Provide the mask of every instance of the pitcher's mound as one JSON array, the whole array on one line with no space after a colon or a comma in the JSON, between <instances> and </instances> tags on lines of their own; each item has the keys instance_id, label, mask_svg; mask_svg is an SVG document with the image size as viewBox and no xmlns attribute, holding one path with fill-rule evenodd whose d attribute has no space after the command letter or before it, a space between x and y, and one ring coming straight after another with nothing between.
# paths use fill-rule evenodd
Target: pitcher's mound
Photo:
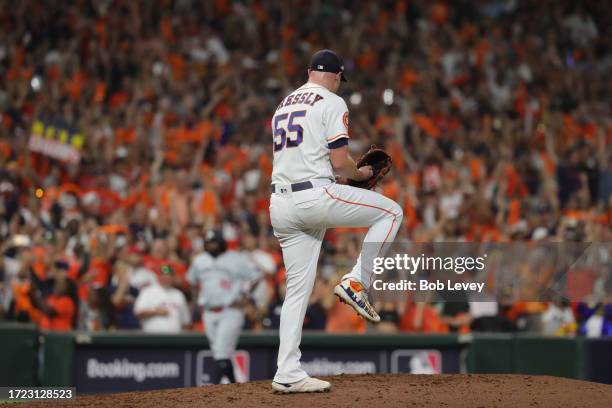
<instances>
[{"instance_id":1,"label":"pitcher's mound","mask_svg":"<svg viewBox=\"0 0 612 408\"><path fill-rule=\"evenodd\" d=\"M603 384L546 376L512 375L406 375L382 374L378 375L343 375L324 378L332 383L332 391L325 393L281 395L272 393L270 381L258 381L249 383L166 390L137 392L80 397L71 403L56 404L52 403L36 404L41 407L57 406L110 407L145 407L150 408L215 407L286 407L290 408L357 407L381 408L398 407L465 407L476 408L509 407L513 408L532 407L612 407L612 386ZM20 408L31 404L19 404Z\"/></svg>"}]
</instances>

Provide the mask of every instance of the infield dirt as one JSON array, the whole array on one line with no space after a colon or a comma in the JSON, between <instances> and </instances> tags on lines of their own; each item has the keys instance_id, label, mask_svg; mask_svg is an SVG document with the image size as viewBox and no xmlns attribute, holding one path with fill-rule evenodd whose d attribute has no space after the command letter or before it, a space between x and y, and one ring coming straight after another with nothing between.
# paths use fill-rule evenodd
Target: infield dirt
<instances>
[{"instance_id":1,"label":"infield dirt","mask_svg":"<svg viewBox=\"0 0 612 408\"><path fill-rule=\"evenodd\" d=\"M511 407L612 407L612 386L603 384L546 376L512 375L403 375L384 374L380 375L343 375L324 378L332 382L332 390L326 393L282 395L272 394L269 381L258 381L249 383L163 390L84 396L70 402L57 402L10 404L14 407L138 407L167 408L198 407L214 408L219 407L287 407L291 408L312 407L320 408L327 407L468 407L472 408Z\"/></svg>"}]
</instances>

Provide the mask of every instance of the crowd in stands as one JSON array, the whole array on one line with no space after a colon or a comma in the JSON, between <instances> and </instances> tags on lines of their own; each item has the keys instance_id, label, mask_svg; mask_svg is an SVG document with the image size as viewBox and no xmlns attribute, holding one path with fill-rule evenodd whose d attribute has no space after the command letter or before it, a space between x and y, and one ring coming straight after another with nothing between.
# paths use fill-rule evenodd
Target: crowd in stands
<instances>
[{"instance_id":1,"label":"crowd in stands","mask_svg":"<svg viewBox=\"0 0 612 408\"><path fill-rule=\"evenodd\" d=\"M190 312L177 327L204 330L192 289L185 279L192 257L202 251L205 231L220 227L231 249L250 252L266 276L248 310L247 329L277 329L284 290L284 274L279 245L271 229L268 212L272 156L270 118L282 97L305 82L309 56L318 49L331 48L344 57L348 81L338 91L350 108L350 149L356 157L374 143L392 153L394 166L379 190L402 205L405 219L397 238L423 242L612 242L612 19L609 4L601 1L480 0L476 1L409 0L383 1L163 0L43 1L0 2L0 320L31 321L48 330L139 329L134 306L142 289L163 280L183 292ZM364 332L368 330L435 333L476 330L533 330L562 334L612 335L612 260L589 272L588 286L601 288L585 303L568 302L563 296L552 302L458 302L448 303L405 301L377 302L384 323L372 328L333 297L332 286L355 263L364 229L334 229L327 234L304 328L337 332ZM78 151L78 160L59 160L47 152L33 149L30 141L36 120L65 124L84 140L71 145ZM539 273L537 265L525 266L534 277ZM59 133L59 143L71 143Z\"/></svg>"}]
</instances>

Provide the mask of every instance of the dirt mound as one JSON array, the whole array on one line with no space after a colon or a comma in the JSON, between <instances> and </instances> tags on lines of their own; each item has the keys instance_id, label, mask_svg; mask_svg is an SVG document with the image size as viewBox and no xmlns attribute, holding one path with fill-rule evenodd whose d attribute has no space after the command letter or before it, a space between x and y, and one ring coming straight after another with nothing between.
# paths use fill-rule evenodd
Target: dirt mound
<instances>
[{"instance_id":1,"label":"dirt mound","mask_svg":"<svg viewBox=\"0 0 612 408\"><path fill-rule=\"evenodd\" d=\"M272 393L269 380L249 383L189 388L80 397L72 402L55 403L19 404L19 408L26 407L147 407L160 408L207 407L288 407L292 408L309 407L337 407L376 406L371 404L384 404L384 408L395 407L504 407L612 407L612 386L602 384L545 376L511 375L399 375L385 374L381 375L343 375L325 378L332 382L332 390L327 393L310 394L278 395Z\"/></svg>"}]
</instances>

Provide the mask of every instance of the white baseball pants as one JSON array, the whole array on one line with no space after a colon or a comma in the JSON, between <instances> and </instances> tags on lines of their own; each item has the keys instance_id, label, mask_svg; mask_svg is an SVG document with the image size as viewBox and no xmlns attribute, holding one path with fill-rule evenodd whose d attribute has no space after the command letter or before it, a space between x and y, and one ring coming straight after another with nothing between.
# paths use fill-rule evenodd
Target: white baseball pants
<instances>
[{"instance_id":1,"label":"white baseball pants","mask_svg":"<svg viewBox=\"0 0 612 408\"><path fill-rule=\"evenodd\" d=\"M383 254L394 239L403 219L403 213L401 207L391 199L372 191L328 182L323 185L315 184L315 188L297 192L275 193L271 195L270 210L271 222L282 249L286 273L286 296L282 307L279 332L280 342L277 363L277 370L274 381L282 383L291 383L302 380L308 374L300 368L300 346L303 322L315 279L318 260L323 238L327 228L340 227L370 227L363 244L370 243L366 252L365 245L352 271L342 278L355 278L363 283L367 290L370 284L372 264L370 258Z\"/></svg>"},{"instance_id":2,"label":"white baseball pants","mask_svg":"<svg viewBox=\"0 0 612 408\"><path fill-rule=\"evenodd\" d=\"M245 320L244 313L241 309L235 308L225 308L220 311L204 311L203 318L206 333L213 356L215 360L231 359L237 345Z\"/></svg>"}]
</instances>

